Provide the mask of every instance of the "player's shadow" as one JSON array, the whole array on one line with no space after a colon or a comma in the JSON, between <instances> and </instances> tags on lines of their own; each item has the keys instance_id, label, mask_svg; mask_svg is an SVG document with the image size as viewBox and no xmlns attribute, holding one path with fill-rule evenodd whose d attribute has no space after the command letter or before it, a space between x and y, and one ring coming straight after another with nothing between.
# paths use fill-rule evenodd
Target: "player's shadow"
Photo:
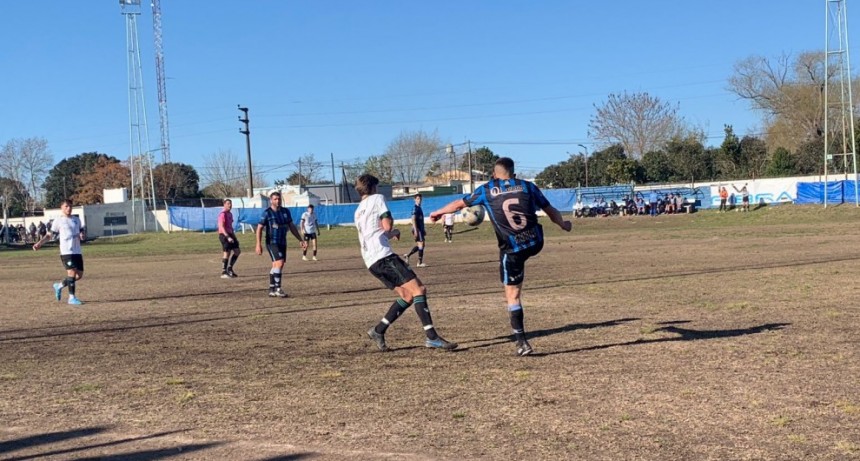
<instances>
[{"instance_id":1,"label":"player's shadow","mask_svg":"<svg viewBox=\"0 0 860 461\"><path fill-rule=\"evenodd\" d=\"M621 319L592 323L573 323L558 327L531 331L527 334L529 339L549 336L557 334L570 332L578 330L583 330L597 328L618 326L624 323L640 320L639 318L621 318ZM459 351L488 347L496 345L509 343L515 340L514 335L504 335L491 338L473 340L469 342L478 342L482 344L472 346L460 347Z\"/></svg>"},{"instance_id":2,"label":"player's shadow","mask_svg":"<svg viewBox=\"0 0 860 461\"><path fill-rule=\"evenodd\" d=\"M65 459L90 460L132 460L145 461L172 458L179 454L186 454L214 447L223 444L218 442L191 444L185 444L150 450L130 450L119 453L86 457L80 457L85 451L112 447L166 436L185 431L181 430L163 432L137 437L126 438L104 442L82 441L69 448L69 443L73 443L74 439L82 439L107 432L108 427L91 427L66 431L38 434L0 442L0 454L26 450L32 453L3 458L7 461L19 461L49 457L61 457ZM52 448L48 445L59 443L65 444L63 448ZM35 447L44 447L44 451L32 452Z\"/></svg>"},{"instance_id":3,"label":"player's shadow","mask_svg":"<svg viewBox=\"0 0 860 461\"><path fill-rule=\"evenodd\" d=\"M663 332L676 334L678 336L647 339L639 339L631 341L598 345L559 351L532 354L536 356L547 356L571 353L592 351L618 347L682 341L691 341L732 338L771 331L779 331L792 323L769 323L747 328L719 330L698 330L683 328L671 325L656 329L653 333ZM684 323L688 321L679 321L677 322L663 322L666 323Z\"/></svg>"}]
</instances>

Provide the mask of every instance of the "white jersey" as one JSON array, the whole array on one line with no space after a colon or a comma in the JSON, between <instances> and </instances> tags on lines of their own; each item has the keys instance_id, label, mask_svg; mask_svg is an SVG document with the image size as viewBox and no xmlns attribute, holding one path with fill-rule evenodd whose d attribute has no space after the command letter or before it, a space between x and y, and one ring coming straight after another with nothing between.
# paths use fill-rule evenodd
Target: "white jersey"
<instances>
[{"instance_id":1,"label":"white jersey","mask_svg":"<svg viewBox=\"0 0 860 461\"><path fill-rule=\"evenodd\" d=\"M80 236L81 228L81 223L79 217L75 216L67 217L64 215L55 219L52 226L52 231L59 232L59 240L60 254L64 255L81 254Z\"/></svg>"},{"instance_id":2,"label":"white jersey","mask_svg":"<svg viewBox=\"0 0 860 461\"><path fill-rule=\"evenodd\" d=\"M315 213L310 213L306 211L302 214L301 219L303 227L303 232L306 234L317 234L317 228L318 224L317 219Z\"/></svg>"},{"instance_id":3,"label":"white jersey","mask_svg":"<svg viewBox=\"0 0 860 461\"><path fill-rule=\"evenodd\" d=\"M384 198L381 194L375 194L367 197L361 201L355 213L354 221L358 231L362 255L365 263L368 268L381 259L394 254L390 247L389 240L380 222L380 216L389 211Z\"/></svg>"},{"instance_id":4,"label":"white jersey","mask_svg":"<svg viewBox=\"0 0 860 461\"><path fill-rule=\"evenodd\" d=\"M454 215L453 213L449 213L444 215L444 225L449 226L453 226L454 224Z\"/></svg>"}]
</instances>

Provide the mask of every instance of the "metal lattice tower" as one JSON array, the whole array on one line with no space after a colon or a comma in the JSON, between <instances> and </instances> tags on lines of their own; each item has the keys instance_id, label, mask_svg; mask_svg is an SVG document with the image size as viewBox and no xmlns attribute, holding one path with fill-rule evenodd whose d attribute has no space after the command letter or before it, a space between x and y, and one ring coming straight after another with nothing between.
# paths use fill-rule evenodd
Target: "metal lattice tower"
<instances>
[{"instance_id":1,"label":"metal lattice tower","mask_svg":"<svg viewBox=\"0 0 860 461\"><path fill-rule=\"evenodd\" d=\"M855 203L860 207L860 191L858 191L857 160L854 126L854 112L849 53L846 0L825 0L826 6L825 39L825 76L824 99L824 158L825 180L824 207L827 207L827 187L829 163L833 160L834 167L839 168L841 163L841 170L847 181L849 166L848 160L850 155L855 185ZM836 139L830 140L831 132ZM841 162L834 160L837 157L841 157ZM832 121L834 127L829 126Z\"/></svg>"},{"instance_id":2,"label":"metal lattice tower","mask_svg":"<svg viewBox=\"0 0 860 461\"><path fill-rule=\"evenodd\" d=\"M157 84L158 105L159 109L162 159L163 163L168 163L170 159L169 124L168 120L167 101L166 82L164 66L164 59L162 35L160 0L152 0L153 25Z\"/></svg>"},{"instance_id":3,"label":"metal lattice tower","mask_svg":"<svg viewBox=\"0 0 860 461\"><path fill-rule=\"evenodd\" d=\"M139 187L141 199L145 199L146 192L151 192L151 198L154 206L154 182L152 172L152 165L147 122L144 90L137 24L137 18L140 14L140 0L120 0L121 9L126 21L127 64L128 86L129 133L130 164L132 181L131 193L132 209L132 230L136 232L135 221L135 185ZM146 228L145 207L141 211L144 229ZM147 191L146 176L149 175L149 191Z\"/></svg>"}]
</instances>

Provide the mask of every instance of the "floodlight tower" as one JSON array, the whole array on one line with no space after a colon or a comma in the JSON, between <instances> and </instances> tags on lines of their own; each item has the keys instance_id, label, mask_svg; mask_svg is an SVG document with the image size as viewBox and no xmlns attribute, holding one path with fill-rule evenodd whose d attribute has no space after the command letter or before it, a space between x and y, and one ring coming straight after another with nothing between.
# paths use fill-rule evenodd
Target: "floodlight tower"
<instances>
[{"instance_id":1,"label":"floodlight tower","mask_svg":"<svg viewBox=\"0 0 860 461\"><path fill-rule=\"evenodd\" d=\"M137 23L137 18L141 13L140 0L120 0L121 10L126 19L127 65L128 84L129 138L130 159L132 182L131 192L132 212L132 230L136 232L135 221L135 181L137 180L140 187L141 199L146 193L146 187L145 183L148 170L153 203L155 199L147 122ZM145 229L145 206L141 211ZM139 172L135 178L136 165Z\"/></svg>"},{"instance_id":2,"label":"floodlight tower","mask_svg":"<svg viewBox=\"0 0 860 461\"><path fill-rule=\"evenodd\" d=\"M164 57L162 35L161 15L160 0L152 0L153 25L155 52L158 104L159 108L162 163L168 163L170 160L170 153L169 130L167 105L166 82L164 66Z\"/></svg>"},{"instance_id":3,"label":"floodlight tower","mask_svg":"<svg viewBox=\"0 0 860 461\"><path fill-rule=\"evenodd\" d=\"M846 0L825 0L826 6L825 37L824 137L824 161L825 179L824 206L827 207L828 162L837 156L842 157L843 172L848 178L848 156L852 159L854 179L855 203L860 207L860 192L858 186L857 157L855 144L853 95L852 91L848 37ZM834 135L838 137L839 147L837 152L833 153L830 146L831 142L829 138L831 129L828 124L832 121L838 126L833 127Z\"/></svg>"}]
</instances>

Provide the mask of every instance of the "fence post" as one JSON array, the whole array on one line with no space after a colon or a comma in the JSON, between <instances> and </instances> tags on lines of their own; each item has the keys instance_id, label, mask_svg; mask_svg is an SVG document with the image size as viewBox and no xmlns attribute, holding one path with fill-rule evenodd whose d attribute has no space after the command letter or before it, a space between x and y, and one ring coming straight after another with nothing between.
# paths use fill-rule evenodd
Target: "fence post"
<instances>
[{"instance_id":1,"label":"fence post","mask_svg":"<svg viewBox=\"0 0 860 461\"><path fill-rule=\"evenodd\" d=\"M206 233L205 212L205 205L203 199L204 198L200 198L201 207L202 211L202 233L204 234Z\"/></svg>"}]
</instances>

